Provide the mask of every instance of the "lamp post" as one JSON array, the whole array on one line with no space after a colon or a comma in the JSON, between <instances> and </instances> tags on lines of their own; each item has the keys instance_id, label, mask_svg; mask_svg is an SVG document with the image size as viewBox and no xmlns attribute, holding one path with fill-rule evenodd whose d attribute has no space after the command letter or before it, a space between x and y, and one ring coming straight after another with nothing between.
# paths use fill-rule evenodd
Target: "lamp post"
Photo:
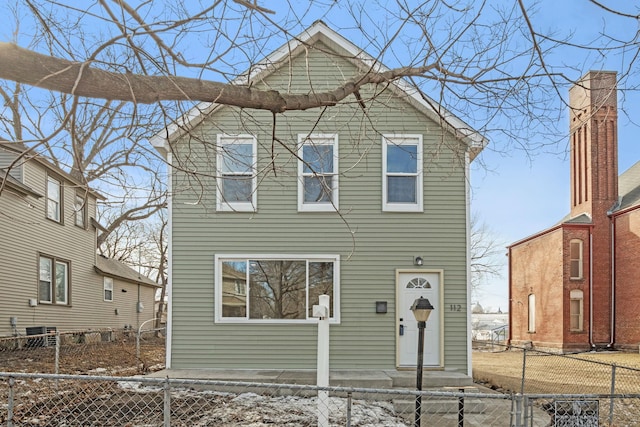
<instances>
[{"instance_id":1,"label":"lamp post","mask_svg":"<svg viewBox=\"0 0 640 427\"><path fill-rule=\"evenodd\" d=\"M410 309L411 309L418 324L418 346L416 387L418 392L422 391L423 368L424 348L424 334L426 323L431 313L434 308L431 304L428 299L421 297L416 299ZM421 423L421 394L417 394L416 397L414 427L420 427Z\"/></svg>"}]
</instances>

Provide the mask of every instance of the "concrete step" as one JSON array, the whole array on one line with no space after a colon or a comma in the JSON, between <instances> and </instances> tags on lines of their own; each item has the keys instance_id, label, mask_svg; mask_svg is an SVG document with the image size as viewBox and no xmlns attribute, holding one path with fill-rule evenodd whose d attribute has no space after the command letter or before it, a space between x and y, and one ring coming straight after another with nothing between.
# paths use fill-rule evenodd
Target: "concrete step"
<instances>
[{"instance_id":1,"label":"concrete step","mask_svg":"<svg viewBox=\"0 0 640 427\"><path fill-rule=\"evenodd\" d=\"M451 388L473 386L473 378L467 375L461 373L445 371L425 371L423 374L423 389L432 388L451 387ZM415 388L416 384L416 371L385 371L393 379L393 388Z\"/></svg>"},{"instance_id":2,"label":"concrete step","mask_svg":"<svg viewBox=\"0 0 640 427\"><path fill-rule=\"evenodd\" d=\"M460 401L456 398L447 398L423 396L421 403L423 413L436 414L458 414ZM480 414L485 412L487 408L487 403L477 398L464 398L464 414ZM415 399L393 399L392 403L397 414L413 414L415 409Z\"/></svg>"}]
</instances>

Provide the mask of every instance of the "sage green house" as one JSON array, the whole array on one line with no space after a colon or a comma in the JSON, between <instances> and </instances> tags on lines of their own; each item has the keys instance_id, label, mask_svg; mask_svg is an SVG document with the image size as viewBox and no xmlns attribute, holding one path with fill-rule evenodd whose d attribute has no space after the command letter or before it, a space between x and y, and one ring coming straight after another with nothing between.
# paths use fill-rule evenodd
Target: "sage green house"
<instances>
[{"instance_id":1,"label":"sage green house","mask_svg":"<svg viewBox=\"0 0 640 427\"><path fill-rule=\"evenodd\" d=\"M425 367L456 371L470 376L469 237L469 164L487 142L483 137L445 111L436 112L437 104L401 79L389 84L369 85L336 106L278 113L202 103L150 141L170 162L170 274L167 367L174 369L203 368L246 369L315 369L318 321L311 314L320 294L330 295L330 369L399 369L417 366L417 324L409 308L417 297L427 297L435 308L426 327ZM299 94L328 91L368 71L387 69L320 21L298 36L233 83Z\"/></svg>"}]
</instances>

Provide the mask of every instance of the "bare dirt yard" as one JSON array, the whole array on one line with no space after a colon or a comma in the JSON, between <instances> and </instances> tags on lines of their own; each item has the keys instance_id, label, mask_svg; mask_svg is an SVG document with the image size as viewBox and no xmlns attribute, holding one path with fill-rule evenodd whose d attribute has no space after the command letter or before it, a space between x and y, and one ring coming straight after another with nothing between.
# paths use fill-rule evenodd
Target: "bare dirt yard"
<instances>
[{"instance_id":1,"label":"bare dirt yard","mask_svg":"<svg viewBox=\"0 0 640 427\"><path fill-rule=\"evenodd\" d=\"M588 400L597 401L599 409L599 426L637 426L640 415L640 399L636 397L610 399L604 396L611 393L612 387L615 394L636 395L640 394L640 354L619 352L593 352L568 355L559 355L530 351L513 350L498 352L473 351L473 376L475 382L499 391L516 393L523 392L529 395L538 394L604 395L599 398L588 397ZM554 401L558 399L571 400L571 397L534 398L534 405L552 414Z\"/></svg>"},{"instance_id":2,"label":"bare dirt yard","mask_svg":"<svg viewBox=\"0 0 640 427\"><path fill-rule=\"evenodd\" d=\"M525 379L525 392L534 393L609 393L611 389L612 365L616 365L615 373L616 393L640 393L640 354L620 352L592 352L569 355L559 355L535 352L527 352L526 357L522 351L511 351L493 352L476 351L472 354L474 381L513 392L521 392L523 374Z\"/></svg>"}]
</instances>

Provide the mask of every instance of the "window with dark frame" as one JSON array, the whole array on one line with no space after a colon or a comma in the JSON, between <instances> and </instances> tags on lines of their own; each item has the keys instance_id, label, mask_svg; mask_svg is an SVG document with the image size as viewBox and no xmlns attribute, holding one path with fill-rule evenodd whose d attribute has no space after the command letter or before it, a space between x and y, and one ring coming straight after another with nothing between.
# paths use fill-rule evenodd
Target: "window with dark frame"
<instances>
[{"instance_id":1,"label":"window with dark frame","mask_svg":"<svg viewBox=\"0 0 640 427\"><path fill-rule=\"evenodd\" d=\"M69 262L46 256L41 255L39 259L39 302L46 303L62 305L69 305Z\"/></svg>"}]
</instances>

